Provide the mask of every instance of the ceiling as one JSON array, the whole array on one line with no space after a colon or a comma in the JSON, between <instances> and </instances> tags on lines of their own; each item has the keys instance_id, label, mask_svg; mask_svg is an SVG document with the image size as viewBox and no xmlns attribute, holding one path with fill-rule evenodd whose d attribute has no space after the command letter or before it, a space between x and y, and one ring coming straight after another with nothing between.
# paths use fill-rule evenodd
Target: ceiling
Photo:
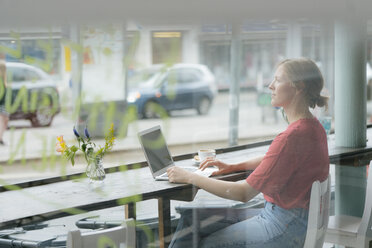
<instances>
[{"instance_id":1,"label":"ceiling","mask_svg":"<svg viewBox=\"0 0 372 248\"><path fill-rule=\"evenodd\" d=\"M152 23L172 24L183 23L220 21L227 22L239 22L245 19L322 19L331 19L355 17L360 17L368 19L372 19L372 0L313 0L309 1L301 0L206 0L57 0L0 0L0 27L14 27L32 25L45 25L81 22L90 22L121 21L126 19L135 20L145 24Z\"/></svg>"}]
</instances>

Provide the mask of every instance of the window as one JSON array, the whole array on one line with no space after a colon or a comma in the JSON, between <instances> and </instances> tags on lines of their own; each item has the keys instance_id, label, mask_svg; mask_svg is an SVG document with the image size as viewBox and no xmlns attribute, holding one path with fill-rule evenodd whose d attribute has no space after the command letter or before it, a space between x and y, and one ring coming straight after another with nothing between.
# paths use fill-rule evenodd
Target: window
<instances>
[{"instance_id":1,"label":"window","mask_svg":"<svg viewBox=\"0 0 372 248\"><path fill-rule=\"evenodd\" d=\"M9 82L14 82L14 83L26 81L26 74L24 69L15 67L11 67L7 68L7 74Z\"/></svg>"},{"instance_id":2,"label":"window","mask_svg":"<svg viewBox=\"0 0 372 248\"><path fill-rule=\"evenodd\" d=\"M27 69L25 69L25 75L26 81L30 81L34 82L35 81L40 80L42 79L39 74L34 71Z\"/></svg>"},{"instance_id":3,"label":"window","mask_svg":"<svg viewBox=\"0 0 372 248\"><path fill-rule=\"evenodd\" d=\"M199 81L201 76L199 71L198 70L188 69L181 69L177 71L177 78L179 83L188 84L186 83L191 83Z\"/></svg>"},{"instance_id":4,"label":"window","mask_svg":"<svg viewBox=\"0 0 372 248\"><path fill-rule=\"evenodd\" d=\"M183 38L181 32L153 32L152 39L152 63L155 64L172 62L173 63L177 63L182 62L182 48Z\"/></svg>"}]
</instances>

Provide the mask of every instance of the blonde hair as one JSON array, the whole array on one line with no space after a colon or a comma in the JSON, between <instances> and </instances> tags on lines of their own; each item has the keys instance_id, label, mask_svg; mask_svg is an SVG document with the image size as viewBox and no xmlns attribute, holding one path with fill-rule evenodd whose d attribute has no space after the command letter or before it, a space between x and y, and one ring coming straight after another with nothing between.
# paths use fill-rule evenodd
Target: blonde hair
<instances>
[{"instance_id":1,"label":"blonde hair","mask_svg":"<svg viewBox=\"0 0 372 248\"><path fill-rule=\"evenodd\" d=\"M295 59L287 59L281 62L276 66L278 67L282 66L283 70L290 81L296 88L300 88L300 83L303 83L304 87L304 94L306 98L309 107L314 108L317 106L328 108L328 97L320 95L322 88L323 90L324 82L323 77L317 65L312 60L305 58L297 58Z\"/></svg>"}]
</instances>

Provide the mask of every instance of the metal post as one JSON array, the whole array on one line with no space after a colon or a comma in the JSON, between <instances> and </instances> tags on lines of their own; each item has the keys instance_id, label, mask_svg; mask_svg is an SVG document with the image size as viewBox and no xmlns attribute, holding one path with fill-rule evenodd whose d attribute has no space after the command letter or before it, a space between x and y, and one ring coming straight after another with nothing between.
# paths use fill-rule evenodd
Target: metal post
<instances>
[{"instance_id":1,"label":"metal post","mask_svg":"<svg viewBox=\"0 0 372 248\"><path fill-rule=\"evenodd\" d=\"M366 21L359 19L356 14L351 14L341 20L336 21L335 26L335 140L336 146L347 147L364 147L366 144L366 47ZM366 172L365 167L336 166L336 181L335 210L336 214L344 214L357 216L361 216L363 212L366 182Z\"/></svg>"},{"instance_id":2,"label":"metal post","mask_svg":"<svg viewBox=\"0 0 372 248\"><path fill-rule=\"evenodd\" d=\"M233 146L238 144L238 137L239 115L239 92L240 86L239 88L241 61L241 47L240 26L236 22L232 26L231 52L230 63L231 83L230 87L229 104L230 113L229 126L229 145Z\"/></svg>"},{"instance_id":3,"label":"metal post","mask_svg":"<svg viewBox=\"0 0 372 248\"><path fill-rule=\"evenodd\" d=\"M321 24L321 38L320 42L321 42L320 48L321 64L321 69L324 79L324 91L322 94L329 96L328 109L326 115L334 116L334 97L332 97L331 92L335 92L334 89L334 23L330 21L326 21Z\"/></svg>"},{"instance_id":4,"label":"metal post","mask_svg":"<svg viewBox=\"0 0 372 248\"><path fill-rule=\"evenodd\" d=\"M128 72L129 66L127 63L127 58L128 54L127 43L126 35L127 29L127 24L125 20L122 24L123 25L122 30L122 35L123 45L122 43L123 49L123 61L124 87L124 101L126 101L128 94Z\"/></svg>"},{"instance_id":5,"label":"metal post","mask_svg":"<svg viewBox=\"0 0 372 248\"><path fill-rule=\"evenodd\" d=\"M76 25L71 25L70 30L70 37L72 44L73 48L71 50L71 77L72 89L73 103L74 113L79 112L81 102L82 78L83 55L83 48L81 36L81 32L79 24L74 24Z\"/></svg>"},{"instance_id":6,"label":"metal post","mask_svg":"<svg viewBox=\"0 0 372 248\"><path fill-rule=\"evenodd\" d=\"M298 23L294 21L290 21L288 24L287 36L286 43L286 54L287 58L293 58L300 57L302 54L302 34L301 25Z\"/></svg>"}]
</instances>

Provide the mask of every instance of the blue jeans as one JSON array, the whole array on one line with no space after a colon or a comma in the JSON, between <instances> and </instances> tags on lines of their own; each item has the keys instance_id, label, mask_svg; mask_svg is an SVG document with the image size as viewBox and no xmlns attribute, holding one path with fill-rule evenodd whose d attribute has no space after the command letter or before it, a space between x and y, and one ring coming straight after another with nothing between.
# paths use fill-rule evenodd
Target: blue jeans
<instances>
[{"instance_id":1,"label":"blue jeans","mask_svg":"<svg viewBox=\"0 0 372 248\"><path fill-rule=\"evenodd\" d=\"M182 210L180 220L171 243L169 247L175 248L178 247L209 247L254 247L260 248L273 247L278 248L303 247L306 235L308 214L308 210L299 208L286 210L266 201L264 209L237 209L233 208L223 209L211 209L203 208Z\"/></svg>"}]
</instances>

